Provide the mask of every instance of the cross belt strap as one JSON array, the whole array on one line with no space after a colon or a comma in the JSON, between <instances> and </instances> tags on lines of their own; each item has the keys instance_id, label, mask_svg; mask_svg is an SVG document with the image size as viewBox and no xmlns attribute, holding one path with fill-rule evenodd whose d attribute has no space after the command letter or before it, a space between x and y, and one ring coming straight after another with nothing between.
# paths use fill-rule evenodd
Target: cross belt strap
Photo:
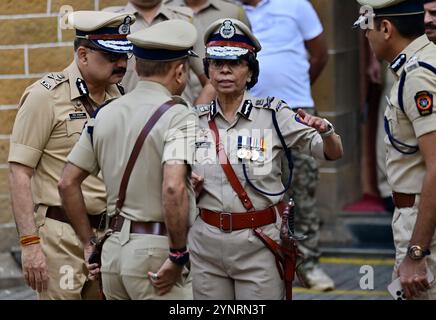
<instances>
[{"instance_id":1,"label":"cross belt strap","mask_svg":"<svg viewBox=\"0 0 436 320\"><path fill-rule=\"evenodd\" d=\"M220 142L220 138L218 129L214 120L213 119L208 122L210 128L213 132L215 136L216 151L221 165L224 172L230 184L234 190L237 194L243 205L246 210L255 209L251 201L239 180L232 166L231 165L223 147L222 143Z\"/></svg>"},{"instance_id":2,"label":"cross belt strap","mask_svg":"<svg viewBox=\"0 0 436 320\"><path fill-rule=\"evenodd\" d=\"M117 201L116 202L116 210L117 214L120 212L125 200L128 183L135 163L137 159L142 148L142 146L146 138L159 119L163 116L163 114L176 104L176 100L171 100L166 102L158 108L145 125L137 139L130 156L121 182Z\"/></svg>"}]
</instances>

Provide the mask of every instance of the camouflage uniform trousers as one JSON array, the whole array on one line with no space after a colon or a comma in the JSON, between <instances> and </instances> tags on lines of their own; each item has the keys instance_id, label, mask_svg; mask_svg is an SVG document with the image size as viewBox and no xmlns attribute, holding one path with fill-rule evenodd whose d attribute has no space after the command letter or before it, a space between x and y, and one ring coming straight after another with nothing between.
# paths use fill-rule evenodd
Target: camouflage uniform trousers
<instances>
[{"instance_id":1,"label":"camouflage uniform trousers","mask_svg":"<svg viewBox=\"0 0 436 320\"><path fill-rule=\"evenodd\" d=\"M303 234L307 236L306 240L299 242L298 247L304 258L304 262L300 265L298 270L303 272L310 269L319 264L320 251L318 250L321 221L316 211L316 199L315 195L317 186L319 179L319 174L317 161L313 157L293 151L292 154L293 166L293 176L291 186L286 193L284 200L288 201L292 197L295 203L295 230L297 234ZM282 180L284 185L286 185L289 175L288 163L285 154L282 157ZM302 262L298 261L299 265Z\"/></svg>"}]
</instances>

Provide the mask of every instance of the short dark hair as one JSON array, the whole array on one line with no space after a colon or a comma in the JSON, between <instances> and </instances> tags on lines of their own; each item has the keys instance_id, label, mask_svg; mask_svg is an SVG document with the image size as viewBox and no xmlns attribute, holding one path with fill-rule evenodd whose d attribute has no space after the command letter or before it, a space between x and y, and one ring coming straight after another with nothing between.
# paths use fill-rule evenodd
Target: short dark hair
<instances>
[{"instance_id":1,"label":"short dark hair","mask_svg":"<svg viewBox=\"0 0 436 320\"><path fill-rule=\"evenodd\" d=\"M95 45L92 44L90 40L81 38L75 38L73 46L74 46L74 51L77 52L78 48L81 46L95 48Z\"/></svg>"},{"instance_id":2,"label":"short dark hair","mask_svg":"<svg viewBox=\"0 0 436 320\"><path fill-rule=\"evenodd\" d=\"M185 69L188 59L186 58L170 61L163 61L147 60L136 57L136 68L138 75L143 77L158 76L163 76L167 74L171 68L174 62L183 63Z\"/></svg>"},{"instance_id":3,"label":"short dark hair","mask_svg":"<svg viewBox=\"0 0 436 320\"><path fill-rule=\"evenodd\" d=\"M399 16L395 16L377 17L373 20L378 31L380 29L382 20L387 20L391 22L395 27L398 31L401 36L405 38L413 39L425 34L424 13L420 14Z\"/></svg>"}]
</instances>

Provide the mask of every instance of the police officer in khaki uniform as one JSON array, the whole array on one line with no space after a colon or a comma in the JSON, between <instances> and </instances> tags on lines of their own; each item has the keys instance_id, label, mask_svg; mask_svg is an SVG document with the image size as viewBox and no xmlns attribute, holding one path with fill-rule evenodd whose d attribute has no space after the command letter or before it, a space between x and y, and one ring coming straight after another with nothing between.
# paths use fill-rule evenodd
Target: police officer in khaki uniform
<instances>
[{"instance_id":1,"label":"police officer in khaki uniform","mask_svg":"<svg viewBox=\"0 0 436 320\"><path fill-rule=\"evenodd\" d=\"M130 26L135 20L134 16L119 14L90 11L84 12L78 11L69 16L69 21L76 30L76 39L74 43L75 59L64 71L49 74L27 88L22 97L12 133L9 156L10 170L10 184L13 210L22 246L22 263L26 283L39 293L39 299L68 299L97 298L97 287L87 281L81 245L69 223L61 204L57 189L57 185L68 154L79 138L84 125L97 107L105 101L121 96L120 89L117 85L123 77L132 47L126 39ZM106 202L104 185L99 177L91 177L83 182L83 193L89 220L93 228L103 227L102 222Z\"/></svg>"},{"instance_id":2,"label":"police officer in khaki uniform","mask_svg":"<svg viewBox=\"0 0 436 320\"><path fill-rule=\"evenodd\" d=\"M280 214L283 207L282 201L284 187L281 181L281 155L284 149L291 148L309 154L319 159L339 159L342 155L342 145L339 137L327 121L307 114L301 108L297 114L283 101L277 98L257 98L250 96L247 90L256 84L259 71L256 54L262 48L247 26L235 19L216 20L205 32L206 56L205 66L212 84L217 92L217 98L207 105L197 107L200 119L196 143L196 163L194 167L198 206L200 213L189 233L194 299L284 299L284 285L280 277L273 254L254 233L253 229L259 227L263 233L275 241L279 241ZM222 167L229 162L235 173L229 180ZM239 181L242 187L236 193L234 186ZM217 158L216 149L221 154ZM274 126L274 116L277 122Z\"/></svg>"},{"instance_id":3,"label":"police officer in khaki uniform","mask_svg":"<svg viewBox=\"0 0 436 320\"><path fill-rule=\"evenodd\" d=\"M104 293L108 299L192 299L191 277L186 266L189 256L186 247L186 238L189 226L195 216L195 197L189 178L194 153L195 131L197 117L185 101L178 97L183 91L187 81L188 57L195 55L191 49L196 39L196 29L192 24L179 20L169 20L157 24L129 36L136 59L136 67L140 80L135 89L121 98L107 105L97 114L94 124L90 123L92 135L86 129L68 157L69 162L64 171L59 189L67 212L85 248L86 258L92 248L93 232L89 227L81 223L85 214L80 189L81 181L90 174L96 175L101 170L108 193L107 209L111 218L110 227L114 232L103 245L101 273ZM154 125L139 150L138 157L128 180L124 204L119 205L126 168L138 135L162 104L171 100L175 103ZM99 271L96 264L89 264L93 276Z\"/></svg>"},{"instance_id":4,"label":"police officer in khaki uniform","mask_svg":"<svg viewBox=\"0 0 436 320\"><path fill-rule=\"evenodd\" d=\"M435 234L436 218L435 212L436 204L436 154L433 149L436 142L436 114L433 107L433 99L436 92L436 47L425 34L423 0L358 0L359 4L368 6L355 25L366 29L366 35L377 57L390 62L390 68L395 78L385 113L386 147L386 162L388 181L392 188L395 207L392 225L396 250L396 262L393 278L399 277L407 298L436 299L436 286L430 286L427 280L427 272L436 273L436 238Z\"/></svg>"},{"instance_id":5,"label":"police officer in khaki uniform","mask_svg":"<svg viewBox=\"0 0 436 320\"><path fill-rule=\"evenodd\" d=\"M104 11L118 12L134 14L137 19L135 24L132 28L132 32L140 31L162 21L177 19L192 22L193 18L193 11L187 7L181 7L174 5L167 5L161 0L129 0L126 6L107 7ZM122 83L123 87L129 92L134 89L139 79L135 71L135 66L133 58L129 63L127 72ZM195 74L198 79L203 86L208 82L203 70L203 66L200 59L189 59L190 66L194 74L190 75L188 83ZM183 94L183 96L188 102L193 103L197 98L198 92L194 93L188 85ZM212 98L212 94L208 93L201 93L205 95L198 102L208 102ZM198 41L194 46L194 50L199 52L203 49L200 37Z\"/></svg>"},{"instance_id":6,"label":"police officer in khaki uniform","mask_svg":"<svg viewBox=\"0 0 436 320\"><path fill-rule=\"evenodd\" d=\"M192 21L196 27L199 34L199 41L202 41L202 39L204 32L211 23L221 18L234 18L239 20L248 26L250 26L248 18L243 7L230 0L164 0L164 4L190 8L193 10L194 16ZM201 84L195 76L191 75L188 85L190 94L194 97L200 96L202 88ZM204 50L202 46L198 52L201 58L204 59Z\"/></svg>"}]
</instances>

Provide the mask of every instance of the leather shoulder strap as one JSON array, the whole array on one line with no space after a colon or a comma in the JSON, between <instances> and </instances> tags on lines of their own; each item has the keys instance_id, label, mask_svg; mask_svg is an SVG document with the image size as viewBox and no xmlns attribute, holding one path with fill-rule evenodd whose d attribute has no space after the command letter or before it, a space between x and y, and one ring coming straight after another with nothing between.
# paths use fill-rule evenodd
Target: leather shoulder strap
<instances>
[{"instance_id":1,"label":"leather shoulder strap","mask_svg":"<svg viewBox=\"0 0 436 320\"><path fill-rule=\"evenodd\" d=\"M220 141L219 133L218 129L214 120L213 119L208 122L210 128L213 132L215 137L216 150L218 157L219 161L228 180L233 189L237 194L242 204L246 210L254 209L252 202L248 196L232 167L227 156L225 152L222 144Z\"/></svg>"},{"instance_id":2,"label":"leather shoulder strap","mask_svg":"<svg viewBox=\"0 0 436 320\"><path fill-rule=\"evenodd\" d=\"M177 103L173 99L162 104L151 117L147 122L141 132L137 139L130 156L124 173L122 179L120 186L118 197L116 204L116 215L120 212L125 200L128 183L134 166L141 150L144 142L149 133L158 121L163 115L167 111Z\"/></svg>"}]
</instances>

